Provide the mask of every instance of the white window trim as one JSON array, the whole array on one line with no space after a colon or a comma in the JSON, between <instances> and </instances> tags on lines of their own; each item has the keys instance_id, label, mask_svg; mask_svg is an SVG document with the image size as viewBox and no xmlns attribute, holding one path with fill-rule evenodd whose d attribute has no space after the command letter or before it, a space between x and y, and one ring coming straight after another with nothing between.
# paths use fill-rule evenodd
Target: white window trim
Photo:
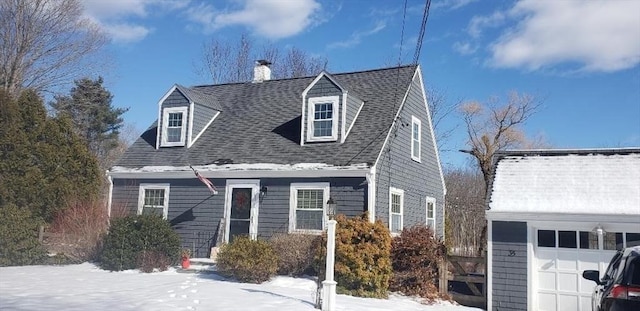
<instances>
[{"instance_id":1,"label":"white window trim","mask_svg":"<svg viewBox=\"0 0 640 311\"><path fill-rule=\"evenodd\" d=\"M326 182L320 182L316 183L290 183L290 198L289 227L289 233L321 234L326 226L328 219L326 214L327 202L330 196L330 183ZM322 226L323 230L296 229L296 219L297 197L297 190L301 189L314 190L323 190L323 207L322 216L323 214Z\"/></svg>"},{"instance_id":2,"label":"white window trim","mask_svg":"<svg viewBox=\"0 0 640 311\"><path fill-rule=\"evenodd\" d=\"M162 116L162 132L161 147L185 146L186 142L186 135L188 124L188 107L168 107L163 109ZM181 138L179 142L167 142L168 134L167 136L168 122L168 118L170 113L182 113L183 115L182 125L181 132Z\"/></svg>"},{"instance_id":3,"label":"white window trim","mask_svg":"<svg viewBox=\"0 0 640 311\"><path fill-rule=\"evenodd\" d=\"M425 210L426 214L426 221L425 225L428 225L429 220L433 220L433 227L431 228L433 231L435 237L437 234L437 221L436 223L437 216L437 212L436 199L432 197L427 197L426 200ZM433 203L433 217L429 218L429 203Z\"/></svg>"},{"instance_id":4,"label":"white window trim","mask_svg":"<svg viewBox=\"0 0 640 311\"><path fill-rule=\"evenodd\" d=\"M250 218L249 233L250 239L255 240L257 239L258 231L259 209L259 199L260 179L237 179L239 180L229 179L226 183L225 191L224 212L225 225L224 232L224 240L227 244L229 242L230 220L233 188L252 188L252 203L250 213Z\"/></svg>"},{"instance_id":5,"label":"white window trim","mask_svg":"<svg viewBox=\"0 0 640 311\"><path fill-rule=\"evenodd\" d=\"M138 204L137 213L139 215L141 215L143 210L145 190L150 189L157 189L164 190L164 199L163 214L163 219L167 219L168 215L169 198L170 184L166 183L155 184L147 183L141 183L139 186Z\"/></svg>"},{"instance_id":6,"label":"white window trim","mask_svg":"<svg viewBox=\"0 0 640 311\"><path fill-rule=\"evenodd\" d=\"M321 97L314 97L308 99L307 108L307 130L306 141L311 142L336 141L338 136L338 126L339 116L338 112L339 104L339 96L325 96ZM332 136L322 136L318 137L314 136L314 122L315 104L320 103L332 103Z\"/></svg>"},{"instance_id":7,"label":"white window trim","mask_svg":"<svg viewBox=\"0 0 640 311\"><path fill-rule=\"evenodd\" d=\"M402 230L404 226L403 222L404 214L404 191L401 189L390 187L389 190L389 211L388 209L389 215L388 219L389 229L392 234L399 234L400 232L396 232L392 231L392 197L394 194L400 196L400 230Z\"/></svg>"},{"instance_id":8,"label":"white window trim","mask_svg":"<svg viewBox=\"0 0 640 311\"><path fill-rule=\"evenodd\" d=\"M422 127L421 124L421 120L417 118L414 116L412 116L411 133L411 159L418 162L421 162L421 149L422 145L421 136ZM414 147L415 149L414 142L414 127L417 123L418 127L418 137L417 139L419 147L417 151L417 156L414 155Z\"/></svg>"}]
</instances>

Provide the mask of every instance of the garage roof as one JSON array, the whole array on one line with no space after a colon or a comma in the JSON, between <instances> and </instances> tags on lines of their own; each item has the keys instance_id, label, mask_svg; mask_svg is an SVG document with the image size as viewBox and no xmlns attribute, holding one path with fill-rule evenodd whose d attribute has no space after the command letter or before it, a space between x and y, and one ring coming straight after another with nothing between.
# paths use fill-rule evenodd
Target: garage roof
<instances>
[{"instance_id":1,"label":"garage roof","mask_svg":"<svg viewBox=\"0 0 640 311\"><path fill-rule=\"evenodd\" d=\"M614 148L616 149L564 150L519 150L502 152L496 155L494 180L490 189L489 206L490 212L585 214L640 215L640 148Z\"/></svg>"}]
</instances>

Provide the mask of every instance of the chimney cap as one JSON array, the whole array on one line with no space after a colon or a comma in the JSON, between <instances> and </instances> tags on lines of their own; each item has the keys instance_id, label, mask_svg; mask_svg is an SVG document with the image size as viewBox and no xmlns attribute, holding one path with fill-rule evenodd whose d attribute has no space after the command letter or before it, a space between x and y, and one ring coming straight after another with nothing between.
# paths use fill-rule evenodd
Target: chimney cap
<instances>
[{"instance_id":1,"label":"chimney cap","mask_svg":"<svg viewBox=\"0 0 640 311\"><path fill-rule=\"evenodd\" d=\"M273 64L267 60L262 59L260 60L256 60L256 64L259 65L267 66Z\"/></svg>"}]
</instances>

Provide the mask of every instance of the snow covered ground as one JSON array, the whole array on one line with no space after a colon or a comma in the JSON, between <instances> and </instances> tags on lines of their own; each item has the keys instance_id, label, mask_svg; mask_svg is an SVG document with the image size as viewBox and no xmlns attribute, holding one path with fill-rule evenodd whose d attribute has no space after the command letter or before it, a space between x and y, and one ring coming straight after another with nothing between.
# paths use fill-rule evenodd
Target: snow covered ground
<instances>
[{"instance_id":1,"label":"snow covered ground","mask_svg":"<svg viewBox=\"0 0 640 311\"><path fill-rule=\"evenodd\" d=\"M312 280L286 277L277 277L263 284L250 284L228 281L215 274L178 273L173 269L163 272L147 274L134 270L119 272L107 272L88 262L79 265L7 267L0 268L0 310L93 310L97 311L136 310L218 310L294 311L313 310L315 284ZM337 295L337 309L344 311L380 311L384 310L421 311L445 310L468 311L480 309L457 306L444 302L433 305L423 305L410 298L394 295L387 300L358 298L344 295Z\"/></svg>"}]
</instances>

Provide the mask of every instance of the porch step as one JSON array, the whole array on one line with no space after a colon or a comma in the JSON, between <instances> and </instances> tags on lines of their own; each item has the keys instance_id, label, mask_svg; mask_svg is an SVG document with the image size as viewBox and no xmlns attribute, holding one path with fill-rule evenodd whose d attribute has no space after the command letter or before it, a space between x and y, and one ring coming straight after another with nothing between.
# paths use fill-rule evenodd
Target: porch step
<instances>
[{"instance_id":1,"label":"porch step","mask_svg":"<svg viewBox=\"0 0 640 311\"><path fill-rule=\"evenodd\" d=\"M215 273L217 270L215 261L211 259L207 258L189 258L190 264L189 268L185 269L178 267L177 272L182 273Z\"/></svg>"}]
</instances>

